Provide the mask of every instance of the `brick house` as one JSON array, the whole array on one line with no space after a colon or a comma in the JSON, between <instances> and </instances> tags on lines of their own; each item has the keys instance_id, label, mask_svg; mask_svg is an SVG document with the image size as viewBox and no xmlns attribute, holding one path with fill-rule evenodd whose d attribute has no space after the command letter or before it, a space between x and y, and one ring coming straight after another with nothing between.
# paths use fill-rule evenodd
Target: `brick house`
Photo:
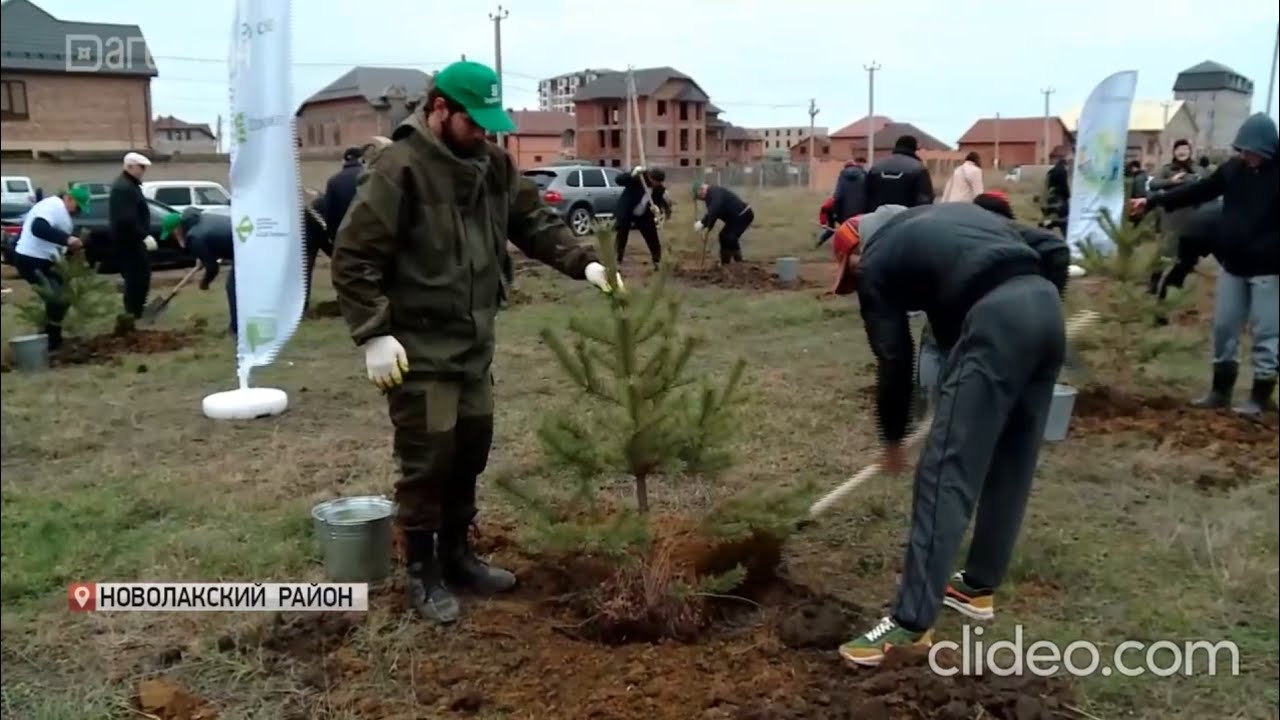
<instances>
[{"instance_id":1,"label":"brick house","mask_svg":"<svg viewBox=\"0 0 1280 720\"><path fill-rule=\"evenodd\" d=\"M706 165L708 155L707 128L709 97L692 78L670 67L635 69L633 74L643 134L632 148L632 162L638 162L640 143L644 142L645 156L650 165L670 167L700 167ZM594 81L582 87L574 97L578 156L603 166L620 167L626 159L627 95L625 72L604 73Z\"/></svg>"},{"instance_id":2,"label":"brick house","mask_svg":"<svg viewBox=\"0 0 1280 720\"><path fill-rule=\"evenodd\" d=\"M152 136L151 80L158 74L139 26L65 21L54 17L28 0L9 0L0 7L0 104L0 152L37 156L66 157L89 154L120 155L131 150L149 150Z\"/></svg>"},{"instance_id":3,"label":"brick house","mask_svg":"<svg viewBox=\"0 0 1280 720\"><path fill-rule=\"evenodd\" d=\"M1139 160L1147 170L1155 170L1172 158L1172 143L1179 139L1194 140L1200 135L1194 112L1194 106L1183 100L1162 101L1134 100L1131 105L1126 152L1126 160ZM1083 106L1075 106L1059 117L1068 135L1073 142ZM1203 150L1193 144L1193 153Z\"/></svg>"},{"instance_id":4,"label":"brick house","mask_svg":"<svg viewBox=\"0 0 1280 720\"><path fill-rule=\"evenodd\" d=\"M704 159L707 165L720 167L760 163L764 153L764 140L751 130L729 123L720 117L722 110L709 102L705 109L707 117L706 126L706 133L708 140L708 152Z\"/></svg>"},{"instance_id":5,"label":"brick house","mask_svg":"<svg viewBox=\"0 0 1280 720\"><path fill-rule=\"evenodd\" d=\"M819 136L814 138L814 153L819 161L829 159L842 162L858 157L867 157L869 136L874 127L874 158L867 158L871 163L891 155L897 139L904 135L912 135L917 138L920 154L950 151L950 146L912 124L895 122L883 116L874 116L861 119L826 137ZM809 159L809 139L805 137L796 141L790 148L790 158L793 163L807 163Z\"/></svg>"},{"instance_id":6,"label":"brick house","mask_svg":"<svg viewBox=\"0 0 1280 720\"><path fill-rule=\"evenodd\" d=\"M356 66L312 95L299 106L296 115L300 150L303 155L331 156L348 147L365 145L376 135L387 136L410 113L410 103L418 101L428 89L431 76L418 69Z\"/></svg>"},{"instance_id":7,"label":"brick house","mask_svg":"<svg viewBox=\"0 0 1280 720\"><path fill-rule=\"evenodd\" d=\"M508 110L517 128L515 132L503 136L503 145L515 160L518 167L526 169L564 159L575 157L575 119L572 114L561 111L550 111Z\"/></svg>"},{"instance_id":8,"label":"brick house","mask_svg":"<svg viewBox=\"0 0 1280 720\"><path fill-rule=\"evenodd\" d=\"M187 122L173 116L159 116L153 122L152 146L161 154L211 154L218 152L218 142L215 134L208 124Z\"/></svg>"},{"instance_id":9,"label":"brick house","mask_svg":"<svg viewBox=\"0 0 1280 720\"><path fill-rule=\"evenodd\" d=\"M957 144L961 152L978 152L985 168L1010 168L1025 165L1044 164L1047 154L1044 147L1045 131L1045 117L983 118L978 120L962 135ZM1049 117L1049 152L1068 141L1068 131L1060 117Z\"/></svg>"}]
</instances>

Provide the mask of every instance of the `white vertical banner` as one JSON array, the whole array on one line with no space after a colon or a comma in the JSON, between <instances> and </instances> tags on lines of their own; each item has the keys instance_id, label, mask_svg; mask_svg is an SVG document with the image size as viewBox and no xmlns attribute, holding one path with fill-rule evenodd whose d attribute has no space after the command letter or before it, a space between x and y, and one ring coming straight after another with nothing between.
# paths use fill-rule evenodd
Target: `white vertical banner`
<instances>
[{"instance_id":1,"label":"white vertical banner","mask_svg":"<svg viewBox=\"0 0 1280 720\"><path fill-rule=\"evenodd\" d=\"M237 370L241 388L247 388L250 369L271 364L298 327L304 309L305 295L303 223L292 82L291 0L237 0L230 55L230 173L231 213L235 243L234 265L238 322Z\"/></svg>"},{"instance_id":2,"label":"white vertical banner","mask_svg":"<svg viewBox=\"0 0 1280 720\"><path fill-rule=\"evenodd\" d=\"M1127 146L1130 116L1138 75L1137 71L1120 71L1106 78L1094 88L1083 107L1076 129L1076 148L1069 209L1067 243L1073 255L1078 257L1083 246L1090 244L1103 254L1114 251L1114 244L1107 235L1099 219L1100 212L1105 211L1114 222L1119 223L1123 217L1125 190L1124 166Z\"/></svg>"}]
</instances>

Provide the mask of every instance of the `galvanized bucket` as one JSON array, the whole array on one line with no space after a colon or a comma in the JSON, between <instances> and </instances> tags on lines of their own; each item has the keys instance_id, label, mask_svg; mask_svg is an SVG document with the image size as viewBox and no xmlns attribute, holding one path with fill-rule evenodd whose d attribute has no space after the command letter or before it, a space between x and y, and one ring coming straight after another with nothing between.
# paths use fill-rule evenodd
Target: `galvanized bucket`
<instances>
[{"instance_id":1,"label":"galvanized bucket","mask_svg":"<svg viewBox=\"0 0 1280 720\"><path fill-rule=\"evenodd\" d=\"M394 503L382 496L357 496L326 501L314 507L312 513L319 552L322 558L327 578L333 582L367 583L376 584L389 577L392 569Z\"/></svg>"},{"instance_id":2,"label":"galvanized bucket","mask_svg":"<svg viewBox=\"0 0 1280 720\"><path fill-rule=\"evenodd\" d=\"M49 369L49 351L48 336L44 334L34 334L15 337L9 340L12 366L16 371L33 372Z\"/></svg>"},{"instance_id":3,"label":"galvanized bucket","mask_svg":"<svg viewBox=\"0 0 1280 720\"><path fill-rule=\"evenodd\" d=\"M783 285L795 285L798 281L798 258L792 257L781 257L776 259L776 270L778 282Z\"/></svg>"},{"instance_id":4,"label":"galvanized bucket","mask_svg":"<svg viewBox=\"0 0 1280 720\"><path fill-rule=\"evenodd\" d=\"M1045 428L1044 437L1046 441L1057 442L1065 440L1067 435L1077 393L1075 388L1061 384L1055 384L1054 393Z\"/></svg>"}]
</instances>

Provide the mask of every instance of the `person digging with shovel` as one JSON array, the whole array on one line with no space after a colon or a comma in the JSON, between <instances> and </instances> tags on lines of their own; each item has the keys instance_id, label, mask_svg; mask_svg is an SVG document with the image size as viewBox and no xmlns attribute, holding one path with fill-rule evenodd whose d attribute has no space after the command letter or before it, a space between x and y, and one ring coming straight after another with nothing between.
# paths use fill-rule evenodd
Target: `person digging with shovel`
<instances>
[{"instance_id":1,"label":"person digging with shovel","mask_svg":"<svg viewBox=\"0 0 1280 720\"><path fill-rule=\"evenodd\" d=\"M694 196L705 204L706 212L694 225L695 233L709 233L718 220L723 223L718 239L720 251L720 261L723 266L735 262L742 262L741 238L754 220L754 213L752 208L730 189L720 186L699 182L694 185Z\"/></svg>"},{"instance_id":2,"label":"person digging with shovel","mask_svg":"<svg viewBox=\"0 0 1280 720\"><path fill-rule=\"evenodd\" d=\"M161 241L172 235L180 247L189 251L203 265L204 273L198 287L203 291L208 290L212 282L219 275L220 261L227 260L230 264L225 284L229 315L229 333L234 339L238 332L234 261L234 235L230 215L204 212L194 207L188 207L180 213L169 213L162 218L161 229Z\"/></svg>"},{"instance_id":3,"label":"person digging with shovel","mask_svg":"<svg viewBox=\"0 0 1280 720\"><path fill-rule=\"evenodd\" d=\"M1067 342L1060 287L1043 276L1044 261L1007 219L968 202L906 207L889 205L844 223L832 239L837 269L835 295L857 294L867 336L878 363L876 405L884 451L879 465L884 473L903 473L908 467L902 446L911 416L913 352L908 312L925 311L934 337L948 357L940 382L936 411L915 472L911 525L902 576L891 613L838 650L847 662L860 666L878 666L891 646L932 644L932 628L943 603L975 619L992 618L994 589L1003 581L1017 540ZM964 571L951 577L952 565L976 506L974 536Z\"/></svg>"},{"instance_id":4,"label":"person digging with shovel","mask_svg":"<svg viewBox=\"0 0 1280 720\"><path fill-rule=\"evenodd\" d=\"M486 139L486 133L511 133L516 127L502 107L497 74L487 66L462 60L438 71L424 102L392 132L391 143L375 150L358 182L355 196L338 229L330 271L339 306L355 343L364 350L367 377L385 393L394 430L393 443L402 476L395 486L396 522L404 537L408 603L423 619L448 624L461 617L456 589L491 595L513 589L516 576L481 559L471 547L467 533L477 515L476 481L487 465L493 437L495 317L506 294L507 242L573 279L584 280L605 293L623 290L621 277L610 278L591 244L578 242L565 222L542 202L537 185L522 176L511 155Z\"/></svg>"}]
</instances>

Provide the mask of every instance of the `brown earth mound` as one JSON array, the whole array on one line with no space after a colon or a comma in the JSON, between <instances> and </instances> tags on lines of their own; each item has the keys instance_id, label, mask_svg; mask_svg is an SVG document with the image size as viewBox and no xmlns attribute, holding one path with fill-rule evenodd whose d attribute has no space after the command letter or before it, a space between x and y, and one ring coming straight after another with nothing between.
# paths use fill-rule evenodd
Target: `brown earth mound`
<instances>
[{"instance_id":1,"label":"brown earth mound","mask_svg":"<svg viewBox=\"0 0 1280 720\"><path fill-rule=\"evenodd\" d=\"M144 329L121 333L114 333L82 338L69 338L56 353L51 354L50 362L51 366L61 366L108 363L123 354L152 354L176 351L190 346L194 340L194 334L188 331L172 330L148 330Z\"/></svg>"},{"instance_id":2,"label":"brown earth mound","mask_svg":"<svg viewBox=\"0 0 1280 720\"><path fill-rule=\"evenodd\" d=\"M812 288L817 286L803 274L799 275L797 282L788 285L780 283L773 269L754 262L735 263L728 265L711 264L711 260L706 267L700 269L696 261L692 263L686 261L676 268L674 275L677 279L693 285L762 291Z\"/></svg>"}]
</instances>

